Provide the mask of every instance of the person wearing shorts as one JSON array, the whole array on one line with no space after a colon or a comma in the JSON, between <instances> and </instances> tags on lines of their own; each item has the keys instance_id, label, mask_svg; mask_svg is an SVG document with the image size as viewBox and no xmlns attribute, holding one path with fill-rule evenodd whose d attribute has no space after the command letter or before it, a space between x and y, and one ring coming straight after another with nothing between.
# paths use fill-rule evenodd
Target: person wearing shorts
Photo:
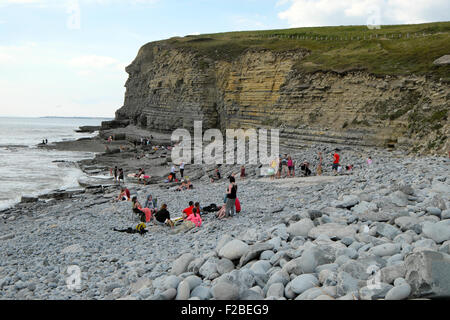
<instances>
[{"instance_id":1,"label":"person wearing shorts","mask_svg":"<svg viewBox=\"0 0 450 320\"><path fill-rule=\"evenodd\" d=\"M336 173L338 172L338 168L340 165L339 166L340 157L336 150L333 155L334 160L332 166L332 170Z\"/></svg>"},{"instance_id":2,"label":"person wearing shorts","mask_svg":"<svg viewBox=\"0 0 450 320\"><path fill-rule=\"evenodd\" d=\"M291 156L288 156L287 167L288 165L288 177L293 176L293 162Z\"/></svg>"},{"instance_id":3,"label":"person wearing shorts","mask_svg":"<svg viewBox=\"0 0 450 320\"><path fill-rule=\"evenodd\" d=\"M278 166L277 177L277 178L281 178L282 168L283 170L283 164L282 159L280 154Z\"/></svg>"}]
</instances>

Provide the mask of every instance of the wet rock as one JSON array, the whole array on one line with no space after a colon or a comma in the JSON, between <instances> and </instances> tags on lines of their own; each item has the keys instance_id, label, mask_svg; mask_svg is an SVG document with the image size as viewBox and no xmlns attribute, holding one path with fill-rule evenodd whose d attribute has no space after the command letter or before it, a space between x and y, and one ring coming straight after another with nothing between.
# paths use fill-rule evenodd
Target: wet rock
<instances>
[{"instance_id":1,"label":"wet rock","mask_svg":"<svg viewBox=\"0 0 450 320\"><path fill-rule=\"evenodd\" d=\"M411 295L417 298L421 297L438 298L450 298L450 255L445 254L432 251L422 251L408 255L405 259L406 274L405 279L411 286L412 291Z\"/></svg>"}]
</instances>

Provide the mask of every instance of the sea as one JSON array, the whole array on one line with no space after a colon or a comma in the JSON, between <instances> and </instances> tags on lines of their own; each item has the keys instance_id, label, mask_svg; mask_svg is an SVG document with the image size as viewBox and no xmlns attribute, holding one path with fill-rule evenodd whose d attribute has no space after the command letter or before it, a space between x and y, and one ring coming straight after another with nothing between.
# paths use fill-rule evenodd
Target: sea
<instances>
[{"instance_id":1,"label":"sea","mask_svg":"<svg viewBox=\"0 0 450 320\"><path fill-rule=\"evenodd\" d=\"M92 159L96 153L88 152L83 152L48 150L36 146L46 138L49 144L61 141L67 141L96 136L99 132L89 133L80 133L74 132L81 126L99 126L103 121L112 119L103 118L68 118L46 117L38 118L0 117L0 211L8 208L19 202L22 196L37 196L58 189L66 189L78 186L78 179L86 175L76 166L75 162L84 159Z\"/></svg>"}]
</instances>

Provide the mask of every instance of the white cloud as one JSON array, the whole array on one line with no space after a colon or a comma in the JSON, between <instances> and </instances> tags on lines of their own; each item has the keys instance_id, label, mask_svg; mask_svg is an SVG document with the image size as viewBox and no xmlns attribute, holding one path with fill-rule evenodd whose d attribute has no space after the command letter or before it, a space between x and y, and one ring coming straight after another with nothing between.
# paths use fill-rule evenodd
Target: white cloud
<instances>
[{"instance_id":1,"label":"white cloud","mask_svg":"<svg viewBox=\"0 0 450 320\"><path fill-rule=\"evenodd\" d=\"M72 58L69 62L70 65L77 68L102 68L113 65L116 65L119 61L114 58L105 56L89 55L85 55L87 56L83 56Z\"/></svg>"},{"instance_id":2,"label":"white cloud","mask_svg":"<svg viewBox=\"0 0 450 320\"><path fill-rule=\"evenodd\" d=\"M20 45L8 46L0 46L0 65L9 66L20 62L21 61L21 57L32 49L32 48L37 46L37 44L33 42L27 42L25 43Z\"/></svg>"},{"instance_id":3,"label":"white cloud","mask_svg":"<svg viewBox=\"0 0 450 320\"><path fill-rule=\"evenodd\" d=\"M78 76L84 77L88 76L92 76L98 73L113 73L114 75L121 76L125 75L125 67L128 65L114 58L106 56L90 55L85 55L72 58L68 61L68 65L73 69Z\"/></svg>"},{"instance_id":4,"label":"white cloud","mask_svg":"<svg viewBox=\"0 0 450 320\"><path fill-rule=\"evenodd\" d=\"M9 5L20 4L55 4L62 5L67 4L75 2L82 4L106 4L119 3L142 4L154 4L161 0L0 0L0 5L6 5L11 4Z\"/></svg>"},{"instance_id":5,"label":"white cloud","mask_svg":"<svg viewBox=\"0 0 450 320\"><path fill-rule=\"evenodd\" d=\"M0 52L0 65L5 64L7 64L16 63L17 61L14 56L11 55L3 52Z\"/></svg>"},{"instance_id":6,"label":"white cloud","mask_svg":"<svg viewBox=\"0 0 450 320\"><path fill-rule=\"evenodd\" d=\"M264 16L260 16L262 15L255 14L255 15L248 16L236 15L232 17L232 25L233 29L238 30L250 30L267 29L268 27L262 21L268 19Z\"/></svg>"},{"instance_id":7,"label":"white cloud","mask_svg":"<svg viewBox=\"0 0 450 320\"><path fill-rule=\"evenodd\" d=\"M401 24L420 23L438 21L449 21L450 1L446 0L418 0L414 1L406 0L342 0L338 1L334 0L280 0L276 6L288 5L289 7L278 13L279 18L288 22L291 27L325 26L330 25L350 25L354 24L365 25L374 13L379 14L379 22L382 24Z\"/></svg>"}]
</instances>

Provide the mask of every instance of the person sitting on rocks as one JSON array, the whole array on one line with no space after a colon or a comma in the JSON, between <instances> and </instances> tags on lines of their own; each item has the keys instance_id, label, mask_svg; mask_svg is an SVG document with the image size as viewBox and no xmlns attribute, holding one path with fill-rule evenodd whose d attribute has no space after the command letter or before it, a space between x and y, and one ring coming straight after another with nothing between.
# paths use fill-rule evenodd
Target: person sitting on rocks
<instances>
[{"instance_id":1,"label":"person sitting on rocks","mask_svg":"<svg viewBox=\"0 0 450 320\"><path fill-rule=\"evenodd\" d=\"M149 222L152 218L152 213L155 211L148 208L142 208L142 207L138 200L136 196L135 195L132 199L132 209L135 214L137 214L141 222Z\"/></svg>"},{"instance_id":2,"label":"person sitting on rocks","mask_svg":"<svg viewBox=\"0 0 450 320\"><path fill-rule=\"evenodd\" d=\"M188 216L192 214L192 211L194 207L194 203L193 201L189 201L189 206L182 211L182 217L184 221Z\"/></svg>"},{"instance_id":3,"label":"person sitting on rocks","mask_svg":"<svg viewBox=\"0 0 450 320\"><path fill-rule=\"evenodd\" d=\"M210 179L211 183L212 183L221 179L221 175L218 167L217 167L214 172L213 175L210 176Z\"/></svg>"},{"instance_id":4,"label":"person sitting on rocks","mask_svg":"<svg viewBox=\"0 0 450 320\"><path fill-rule=\"evenodd\" d=\"M197 213L201 215L202 213L202 207L201 209L200 204L199 202L195 202L194 206L196 210Z\"/></svg>"},{"instance_id":5,"label":"person sitting on rocks","mask_svg":"<svg viewBox=\"0 0 450 320\"><path fill-rule=\"evenodd\" d=\"M156 212L155 217L155 222L160 225L167 225L171 227L172 228L174 227L174 223L173 222L170 218L170 214L167 209L167 205L165 204L164 204L160 207L162 208Z\"/></svg>"},{"instance_id":6,"label":"person sitting on rocks","mask_svg":"<svg viewBox=\"0 0 450 320\"><path fill-rule=\"evenodd\" d=\"M223 206L219 206L218 208L219 210L217 211L216 216L218 219L222 219L225 218L226 213L225 208L226 210L226 206L224 204Z\"/></svg>"},{"instance_id":7,"label":"person sitting on rocks","mask_svg":"<svg viewBox=\"0 0 450 320\"><path fill-rule=\"evenodd\" d=\"M145 208L149 208L153 210L155 210L157 207L157 198L153 199L152 195L150 194L149 194L146 199L147 199L145 204L144 206Z\"/></svg>"},{"instance_id":8,"label":"person sitting on rocks","mask_svg":"<svg viewBox=\"0 0 450 320\"><path fill-rule=\"evenodd\" d=\"M192 229L196 227L200 227L202 224L202 220L200 214L198 213L196 208L194 207L192 211L192 214L190 215L184 220L180 226L176 227L175 233L180 233L178 232L186 231L185 232Z\"/></svg>"},{"instance_id":9,"label":"person sitting on rocks","mask_svg":"<svg viewBox=\"0 0 450 320\"><path fill-rule=\"evenodd\" d=\"M192 214L187 217L186 220L189 221L193 222L196 227L200 227L202 224L202 219L199 210L199 208L195 207L194 207L192 211Z\"/></svg>"},{"instance_id":10,"label":"person sitting on rocks","mask_svg":"<svg viewBox=\"0 0 450 320\"><path fill-rule=\"evenodd\" d=\"M176 191L180 191L184 190L188 188L187 185L186 181L184 179L180 181L183 183L176 189L174 190Z\"/></svg>"},{"instance_id":11,"label":"person sitting on rocks","mask_svg":"<svg viewBox=\"0 0 450 320\"><path fill-rule=\"evenodd\" d=\"M304 176L310 176L311 174L311 170L309 168L309 163L308 161L304 161L301 166L300 168L302 171Z\"/></svg>"},{"instance_id":12,"label":"person sitting on rocks","mask_svg":"<svg viewBox=\"0 0 450 320\"><path fill-rule=\"evenodd\" d=\"M169 183L174 182L174 177L172 173L171 172L166 180L164 180L164 182Z\"/></svg>"},{"instance_id":13,"label":"person sitting on rocks","mask_svg":"<svg viewBox=\"0 0 450 320\"><path fill-rule=\"evenodd\" d=\"M122 187L119 195L116 200L117 201L126 201L124 200L130 201L131 199L131 197L129 189L125 187Z\"/></svg>"},{"instance_id":14,"label":"person sitting on rocks","mask_svg":"<svg viewBox=\"0 0 450 320\"><path fill-rule=\"evenodd\" d=\"M145 185L145 172L143 168L140 168L137 174L135 175L138 179L138 183L140 183L142 181Z\"/></svg>"},{"instance_id":15,"label":"person sitting on rocks","mask_svg":"<svg viewBox=\"0 0 450 320\"><path fill-rule=\"evenodd\" d=\"M351 171L352 170L354 166L352 165L349 165L345 166L345 168L347 171Z\"/></svg>"}]
</instances>

